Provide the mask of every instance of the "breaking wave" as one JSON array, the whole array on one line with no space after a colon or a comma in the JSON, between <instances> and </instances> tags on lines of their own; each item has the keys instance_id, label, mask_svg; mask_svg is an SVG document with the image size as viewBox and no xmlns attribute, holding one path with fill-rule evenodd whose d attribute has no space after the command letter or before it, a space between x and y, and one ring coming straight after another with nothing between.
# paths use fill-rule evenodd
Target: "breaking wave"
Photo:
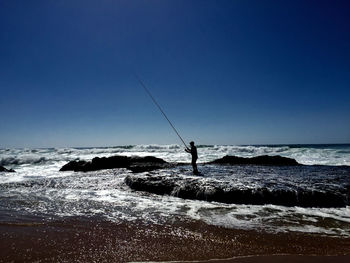
<instances>
[{"instance_id":1,"label":"breaking wave","mask_svg":"<svg viewBox=\"0 0 350 263\"><path fill-rule=\"evenodd\" d=\"M137 155L141 156L152 155L170 162L189 162L189 155L184 151L184 146L175 144L169 145L145 144L147 145L134 145L107 147L77 148L17 149L0 149L0 165L9 165L13 168L18 165L27 164L44 164L49 162L73 160L80 159L85 160L89 160L95 157L108 157L114 155ZM350 144L343 145L260 145L256 146L252 145L241 146L229 145L198 145L199 162L209 162L227 155L233 155L241 157L253 157L261 155L278 155L295 159L299 163L307 165L334 165L338 166L345 165L350 166Z\"/></svg>"},{"instance_id":2,"label":"breaking wave","mask_svg":"<svg viewBox=\"0 0 350 263\"><path fill-rule=\"evenodd\" d=\"M28 156L26 157L19 157L21 158L13 157L9 157L1 158L0 163L0 165L4 166L13 165L32 164L41 164L45 163L49 161L56 161L54 160L49 160L45 157L40 157Z\"/></svg>"}]
</instances>

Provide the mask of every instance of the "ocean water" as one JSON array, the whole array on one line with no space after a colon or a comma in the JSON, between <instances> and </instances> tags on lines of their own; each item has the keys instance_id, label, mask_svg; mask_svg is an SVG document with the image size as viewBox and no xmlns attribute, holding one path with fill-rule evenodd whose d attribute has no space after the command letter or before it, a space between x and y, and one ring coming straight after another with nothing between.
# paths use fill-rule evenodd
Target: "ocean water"
<instances>
[{"instance_id":1,"label":"ocean water","mask_svg":"<svg viewBox=\"0 0 350 263\"><path fill-rule=\"evenodd\" d=\"M70 160L90 160L95 157L119 155L136 156L155 156L170 162L190 162L190 157L180 145L135 145L129 146L90 148L0 149L0 165L15 169L17 173L0 173L0 223L30 222L80 216L89 217L99 216L115 222L140 220L160 224L177 220L200 220L210 224L231 228L254 229L272 232L307 232L335 236L350 236L350 145L276 145L254 146L206 145L198 146L199 160L199 169L205 176L197 177L191 175L191 165L164 170L152 171L153 174L166 177L178 176L182 180L198 180L202 185L214 184L253 189L287 189L291 191L320 191L340 194L343 198L345 205L338 207L304 207L267 204L261 205L233 204L184 199L169 195L162 196L144 192L133 191L124 182L125 177L132 174L128 169L115 169L90 172L59 172L60 168ZM300 168L284 167L280 168L252 166L230 166L204 165L204 163L226 155L249 157L264 155L279 155L296 159L300 163L308 166Z\"/></svg>"}]
</instances>

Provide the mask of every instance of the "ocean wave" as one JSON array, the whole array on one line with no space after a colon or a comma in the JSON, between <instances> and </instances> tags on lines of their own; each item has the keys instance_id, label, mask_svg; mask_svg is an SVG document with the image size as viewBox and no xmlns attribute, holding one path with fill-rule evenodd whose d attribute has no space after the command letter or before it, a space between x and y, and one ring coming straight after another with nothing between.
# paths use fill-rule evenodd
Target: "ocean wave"
<instances>
[{"instance_id":1,"label":"ocean wave","mask_svg":"<svg viewBox=\"0 0 350 263\"><path fill-rule=\"evenodd\" d=\"M175 144L169 145L164 145L150 144L148 145L137 145L133 148L136 150L167 150L182 149L183 147L179 145Z\"/></svg>"},{"instance_id":2,"label":"ocean wave","mask_svg":"<svg viewBox=\"0 0 350 263\"><path fill-rule=\"evenodd\" d=\"M49 161L46 157L33 157L29 156L27 157L6 157L1 159L0 161L0 165L5 165L3 166L9 165L13 165L32 164L41 164L45 163ZM50 161L52 161L51 159Z\"/></svg>"},{"instance_id":3,"label":"ocean wave","mask_svg":"<svg viewBox=\"0 0 350 263\"><path fill-rule=\"evenodd\" d=\"M289 152L287 151L291 149L287 146L276 147L258 146L235 146L225 145L227 146L221 145L215 145L212 150L219 151L217 152L229 153L232 155L245 155L254 156L268 154L278 154L284 152Z\"/></svg>"},{"instance_id":4,"label":"ocean wave","mask_svg":"<svg viewBox=\"0 0 350 263\"><path fill-rule=\"evenodd\" d=\"M1 165L38 164L44 164L50 161L56 161L80 159L88 160L97 157L108 157L114 155L137 155L141 156L152 155L170 162L185 162L189 161L189 155L185 153L183 145L173 144L168 145L148 144L142 145L134 145L107 147L69 148L50 148L46 149L42 148L32 149L0 149L0 155ZM269 146L263 145L259 146L253 145L198 145L199 163L209 162L227 155L232 155L240 157L253 157L263 155L279 155L285 157L292 158L302 164L309 165L333 165L340 166L345 165L350 166L350 145L333 146L327 145L323 147L317 145L313 146L291 145L275 145Z\"/></svg>"},{"instance_id":5,"label":"ocean wave","mask_svg":"<svg viewBox=\"0 0 350 263\"><path fill-rule=\"evenodd\" d=\"M112 148L127 149L131 149L135 147L135 145L126 145L124 146L113 146Z\"/></svg>"},{"instance_id":6,"label":"ocean wave","mask_svg":"<svg viewBox=\"0 0 350 263\"><path fill-rule=\"evenodd\" d=\"M8 166L12 167L22 165L44 165L51 164L55 166L59 163L66 161L79 159L80 158L70 156L66 156L58 154L45 154L43 157L43 154L31 154L33 155L25 154L21 154L23 155L19 155L11 156L12 155L5 156L0 159L0 165L4 166Z\"/></svg>"},{"instance_id":7,"label":"ocean wave","mask_svg":"<svg viewBox=\"0 0 350 263\"><path fill-rule=\"evenodd\" d=\"M349 207L327 208L305 208L298 206L230 204L225 203L201 201L196 199L186 199L175 197L187 193L188 186L180 184L184 180L198 180L198 195L211 197L217 190L214 186L223 189L228 188L233 190L235 185L238 191L242 191L248 187L252 195L259 193L268 196L260 185L248 182L256 182L256 178L278 182L277 186L270 186L269 192L274 193L282 184L286 186L286 193L295 191L301 193L301 182L305 182L304 178L298 179L288 175L284 176L291 182L295 182L292 187L279 179L287 170L283 168L271 168L281 172L275 175L270 168L265 169L267 174L258 173L255 168L241 167L249 173L241 173L228 174L229 178L225 180L220 178L218 174L210 175L210 178L184 175L179 179L173 175L181 174L182 168L174 169L173 174L168 171L160 171L159 174L173 179L179 183L179 188L175 189L172 195L156 195L130 189L124 182L124 178L131 174L125 170L108 170L83 173L60 173L52 174L45 169L46 174L40 178L35 176L40 170L37 165L32 174L24 181L10 182L0 185L0 204L8 212L16 215L17 211L26 211L32 215L34 214L53 219L57 216L90 216L99 215L115 221L124 220L141 220L158 223L180 217L193 219L220 226L247 229L262 229L273 232L287 231L310 232L310 226L314 226L312 232L317 233L334 235L350 236L350 226ZM338 185L335 189L328 184L329 177L325 170L347 171L348 168L334 167L298 167L307 170L306 177L319 176L312 171L323 169L321 173L326 175L323 181L326 188L325 194L340 194ZM239 188L233 177L238 177L238 174L243 174L240 178L244 181ZM221 173L226 173L223 167L214 167L210 166L207 168L216 169ZM303 186L311 195L313 183L309 182L308 187ZM342 183L337 174L332 174L331 179L336 179L338 183ZM213 181L213 186L205 182L207 180ZM247 180L247 176L256 176L250 180ZM346 173L341 173L342 177L347 178ZM301 174L298 169L294 175ZM313 192L321 192L320 188ZM48 178L49 174L56 177ZM257 172L252 174L251 170ZM220 181L225 181L221 185Z\"/></svg>"}]
</instances>

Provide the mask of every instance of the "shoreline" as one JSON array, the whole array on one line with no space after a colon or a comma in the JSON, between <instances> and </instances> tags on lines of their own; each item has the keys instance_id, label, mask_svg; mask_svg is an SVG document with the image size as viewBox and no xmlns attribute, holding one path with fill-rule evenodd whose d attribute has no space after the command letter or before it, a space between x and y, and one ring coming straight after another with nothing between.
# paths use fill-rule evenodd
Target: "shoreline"
<instances>
[{"instance_id":1,"label":"shoreline","mask_svg":"<svg viewBox=\"0 0 350 263\"><path fill-rule=\"evenodd\" d=\"M350 238L322 236L317 234L295 233L282 233L274 234L256 230L249 230L229 229L210 225L197 221L184 221L178 218L160 225L140 221L134 222L111 222L97 218L79 217L81 218L67 218L48 222L0 223L0 262L22 261L31 262L35 261L46 262L89 262L93 261L104 262L210 262L216 263L229 262L285 262L298 256L298 262L343 262L344 257L348 263L350 256ZM333 261L324 261L332 258Z\"/></svg>"},{"instance_id":2,"label":"shoreline","mask_svg":"<svg viewBox=\"0 0 350 263\"><path fill-rule=\"evenodd\" d=\"M350 255L334 256L329 256L307 255L281 255L277 254L275 255L262 255L258 256L254 255L237 257L224 259L212 259L200 261L147 261L147 263L256 263L260 262L265 263L271 262L272 263L295 263L293 262L304 263L346 263L350 261ZM137 262L127 262L130 263L144 263L144 261L139 261Z\"/></svg>"}]
</instances>

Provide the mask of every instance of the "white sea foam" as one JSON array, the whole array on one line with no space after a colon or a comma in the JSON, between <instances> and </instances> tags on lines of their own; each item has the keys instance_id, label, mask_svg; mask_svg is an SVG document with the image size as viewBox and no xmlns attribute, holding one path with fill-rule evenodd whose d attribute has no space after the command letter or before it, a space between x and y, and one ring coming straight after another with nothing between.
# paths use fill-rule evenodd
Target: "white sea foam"
<instances>
[{"instance_id":1,"label":"white sea foam","mask_svg":"<svg viewBox=\"0 0 350 263\"><path fill-rule=\"evenodd\" d=\"M61 148L57 149L53 148L47 149L0 149L0 165L14 168L20 165L28 164L33 165L38 165L53 164L60 161L67 161L76 159L89 160L96 156L100 157L104 156L121 155L133 156L131 155L145 156L150 155L165 159L166 161L177 162L189 162L190 158L181 145L135 145L137 146L98 148ZM243 157L252 157L262 155L279 155L292 158L303 164L314 165L350 165L350 145L336 146L291 146L242 146L220 145L198 147L199 162L207 162L228 155L233 155Z\"/></svg>"},{"instance_id":2,"label":"white sea foam","mask_svg":"<svg viewBox=\"0 0 350 263\"><path fill-rule=\"evenodd\" d=\"M0 149L0 165L15 169L17 173L0 173L0 185L7 185L2 191L3 205L7 209L14 209L34 214L43 214L49 216L99 215L115 221L140 219L158 222L172 219L176 216L201 220L207 223L227 227L251 229L264 229L270 231L297 231L350 236L350 208L313 208L287 207L272 205L239 205L182 199L171 196L162 196L132 191L124 183L124 179L130 172L124 169L109 170L85 173L59 172L60 167L72 160L90 160L95 157L119 155L155 156L170 162L190 162L190 156L186 153L181 145L139 145L123 147L95 148L23 149ZM228 155L247 157L262 155L279 155L292 158L303 164L350 165L350 145L338 146L245 146L215 145L198 147L199 161L206 162ZM259 186L259 178L253 178L251 185L252 189ZM285 183L284 178L275 178L277 185ZM231 180L238 187L242 183L238 180ZM213 180L221 178L218 172Z\"/></svg>"},{"instance_id":3,"label":"white sea foam","mask_svg":"<svg viewBox=\"0 0 350 263\"><path fill-rule=\"evenodd\" d=\"M133 191L124 184L124 176L131 173L124 169L110 170L86 173L74 173L64 172L65 177L54 177L50 179L34 180L29 184L23 185L15 185L6 192L13 198L6 204L11 207L11 202L16 203L15 208L20 211L24 210L31 214L45 214L49 216L89 216L98 215L113 221L128 220L142 220L147 222L160 223L180 217L203 221L209 224L231 228L254 229L261 229L272 232L285 232L290 231L318 233L337 236L350 236L350 207L338 208L313 208L287 207L275 205L241 205L183 199L171 196L163 196ZM20 203L16 204L17 199Z\"/></svg>"}]
</instances>

